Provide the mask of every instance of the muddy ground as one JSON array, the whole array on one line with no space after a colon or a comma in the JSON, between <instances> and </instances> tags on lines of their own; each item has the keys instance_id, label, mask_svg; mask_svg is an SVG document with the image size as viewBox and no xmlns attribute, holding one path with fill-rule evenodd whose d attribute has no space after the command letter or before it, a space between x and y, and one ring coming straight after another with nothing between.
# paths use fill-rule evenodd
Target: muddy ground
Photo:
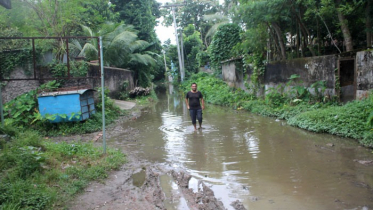
<instances>
[{"instance_id":1,"label":"muddy ground","mask_svg":"<svg viewBox=\"0 0 373 210\"><path fill-rule=\"evenodd\" d=\"M121 147L122 151L127 155L127 163L122 166L119 171L112 172L107 179L102 182L93 182L67 206L67 209L74 210L90 209L115 210L120 209L127 210L143 210L162 209L177 210L181 209L202 210L217 210L226 209L221 201L217 200L213 192L205 182L199 181L198 189L193 189L189 188L189 182L191 175L186 171L182 169L175 169L168 165L160 163L151 163L138 157L136 151ZM125 117L121 117L116 123L109 126L106 131L108 139L121 133L131 134L125 136L134 136L141 131L135 130L123 130L121 124L125 121L137 119L141 112L139 107L132 109L130 115ZM71 141L71 140L88 141L92 141L100 145L102 144L102 135L100 131L92 134L56 138L56 140ZM123 140L125 144L138 144L142 141L134 138L127 138ZM244 210L245 208L239 201L235 201L230 206L237 210Z\"/></svg>"}]
</instances>

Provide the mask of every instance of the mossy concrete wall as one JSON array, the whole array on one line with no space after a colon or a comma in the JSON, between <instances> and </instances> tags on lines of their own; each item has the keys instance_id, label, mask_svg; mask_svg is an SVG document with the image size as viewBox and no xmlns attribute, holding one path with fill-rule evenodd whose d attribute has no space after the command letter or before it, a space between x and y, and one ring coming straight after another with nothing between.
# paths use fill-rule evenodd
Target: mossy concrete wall
<instances>
[{"instance_id":1,"label":"mossy concrete wall","mask_svg":"<svg viewBox=\"0 0 373 210\"><path fill-rule=\"evenodd\" d=\"M224 62L222 65L222 78L229 86L237 88L245 89L244 80L243 70L241 62L241 60L232 60L230 61Z\"/></svg>"},{"instance_id":2,"label":"mossy concrete wall","mask_svg":"<svg viewBox=\"0 0 373 210\"><path fill-rule=\"evenodd\" d=\"M357 52L356 57L356 72L357 82L356 89L357 87L356 94L356 98L359 99L366 98L369 94L369 93L373 88L373 51L363 51L361 52Z\"/></svg>"},{"instance_id":3,"label":"mossy concrete wall","mask_svg":"<svg viewBox=\"0 0 373 210\"><path fill-rule=\"evenodd\" d=\"M117 98L120 93L122 90L123 82L128 82L127 91L130 90L134 89L135 85L134 80L134 73L130 70L112 67L104 67L104 85L110 90L110 94L109 95L114 98ZM100 72L100 66L96 65L91 65L90 67L89 76L95 76L99 74ZM97 79L91 81L92 86L95 87L100 87L101 85L101 80Z\"/></svg>"},{"instance_id":4,"label":"mossy concrete wall","mask_svg":"<svg viewBox=\"0 0 373 210\"><path fill-rule=\"evenodd\" d=\"M266 70L264 76L264 84L267 88L275 86L285 84L288 82L290 77L295 74L301 77L295 81L303 81L298 85L302 85L305 87L310 87L314 83L320 81L326 81L326 90L328 94L333 95L335 94L335 71L337 67L338 58L334 55L327 56L311 57L280 61L272 62L266 66ZM310 88L309 88L312 93L314 91Z\"/></svg>"},{"instance_id":5,"label":"mossy concrete wall","mask_svg":"<svg viewBox=\"0 0 373 210\"><path fill-rule=\"evenodd\" d=\"M335 76L338 59L335 55L330 55L326 56L303 58L272 62L267 64L265 73L262 79L262 84L264 84L264 90L259 90L258 93L264 94L266 89L267 90L272 87L276 87L280 85L284 85L288 82L290 77L295 74L301 77L295 81L302 81L301 86L309 87L314 83L320 81L326 81L326 94L333 95L335 94L335 83L336 79ZM225 82L232 87L240 88L246 90L245 81L250 86L251 81L250 81L252 70L250 69L246 71L245 76L242 70L243 69L240 60L234 60L223 63L222 68L222 77ZM314 92L313 88L309 88L310 92Z\"/></svg>"}]
</instances>

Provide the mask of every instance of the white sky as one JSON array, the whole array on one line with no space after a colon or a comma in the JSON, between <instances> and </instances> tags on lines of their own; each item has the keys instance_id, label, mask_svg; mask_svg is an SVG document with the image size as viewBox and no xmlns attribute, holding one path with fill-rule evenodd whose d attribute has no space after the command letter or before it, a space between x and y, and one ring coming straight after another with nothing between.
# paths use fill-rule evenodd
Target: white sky
<instances>
[{"instance_id":1,"label":"white sky","mask_svg":"<svg viewBox=\"0 0 373 210\"><path fill-rule=\"evenodd\" d=\"M174 44L176 44L175 37L174 28L172 27L166 27L161 25L162 21L163 21L163 17L162 17L158 19L159 23L157 27L156 25L155 31L156 29L156 33L162 44L168 39L171 39L171 43ZM166 3L167 2L173 2L170 0L156 0L161 3L162 3L162 5Z\"/></svg>"}]
</instances>

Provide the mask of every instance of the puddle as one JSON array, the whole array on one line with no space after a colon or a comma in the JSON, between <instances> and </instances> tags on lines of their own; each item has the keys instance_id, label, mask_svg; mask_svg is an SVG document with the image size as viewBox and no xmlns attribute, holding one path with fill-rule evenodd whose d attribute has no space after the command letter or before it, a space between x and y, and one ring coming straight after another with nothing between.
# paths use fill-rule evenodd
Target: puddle
<instances>
[{"instance_id":1,"label":"puddle","mask_svg":"<svg viewBox=\"0 0 373 210\"><path fill-rule=\"evenodd\" d=\"M177 185L169 175L161 175L160 178L160 183L162 190L165 194L166 199L164 201L165 208L168 210L189 210L189 208L185 199L182 194L178 189Z\"/></svg>"},{"instance_id":2,"label":"puddle","mask_svg":"<svg viewBox=\"0 0 373 210\"><path fill-rule=\"evenodd\" d=\"M133 181L133 185L137 187L141 187L144 183L146 178L146 170L142 169L142 170L138 172L133 174L131 177Z\"/></svg>"}]
</instances>

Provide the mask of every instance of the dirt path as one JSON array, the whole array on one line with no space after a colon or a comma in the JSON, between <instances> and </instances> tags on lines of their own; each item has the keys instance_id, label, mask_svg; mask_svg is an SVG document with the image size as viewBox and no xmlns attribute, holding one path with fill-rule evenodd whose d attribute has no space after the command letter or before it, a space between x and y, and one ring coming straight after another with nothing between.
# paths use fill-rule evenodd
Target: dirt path
<instances>
[{"instance_id":1,"label":"dirt path","mask_svg":"<svg viewBox=\"0 0 373 210\"><path fill-rule=\"evenodd\" d=\"M221 201L217 200L213 192L203 181L199 181L198 190L193 191L189 186L189 182L191 175L182 169L176 169L164 164L155 164L139 159L136 155L137 151L123 148L123 152L127 155L127 163L122 166L119 171L112 172L107 179L103 183L95 182L91 183L85 190L85 192L79 195L68 205L68 209L73 210L91 209L114 210L120 209L127 210L143 210L162 209L177 210L181 209L202 210L221 210L226 209ZM107 132L108 138L116 135L121 132L140 132L136 130L124 131L120 124L128 120L134 120L140 115L139 107L133 109L131 115L118 120L116 124L108 127ZM60 137L59 140L75 139L75 140L100 142L101 137L100 132L80 136ZM231 204L234 209L241 210L245 209L239 200ZM130 143L135 143L130 139L125 139Z\"/></svg>"}]
</instances>

